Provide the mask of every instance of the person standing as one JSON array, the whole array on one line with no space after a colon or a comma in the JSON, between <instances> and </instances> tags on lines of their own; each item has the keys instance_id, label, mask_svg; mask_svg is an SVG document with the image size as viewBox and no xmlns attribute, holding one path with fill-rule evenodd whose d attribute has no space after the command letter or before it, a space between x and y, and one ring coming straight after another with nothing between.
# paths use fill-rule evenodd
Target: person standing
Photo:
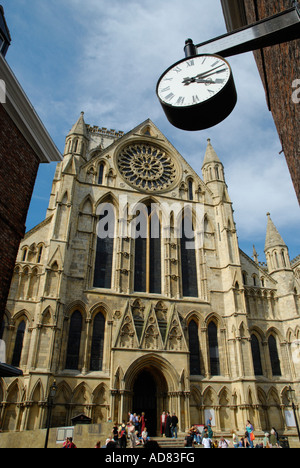
<instances>
[{"instance_id":1,"label":"person standing","mask_svg":"<svg viewBox=\"0 0 300 468\"><path fill-rule=\"evenodd\" d=\"M205 449L211 449L212 447L212 440L209 438L207 433L206 432L202 440L202 445L203 445Z\"/></svg>"},{"instance_id":2,"label":"person standing","mask_svg":"<svg viewBox=\"0 0 300 468\"><path fill-rule=\"evenodd\" d=\"M164 410L161 416L161 436L164 437L166 436L166 424L167 416L165 411Z\"/></svg>"},{"instance_id":3,"label":"person standing","mask_svg":"<svg viewBox=\"0 0 300 468\"><path fill-rule=\"evenodd\" d=\"M177 431L178 419L174 411L172 418L171 419L171 430L172 438L178 439L177 438Z\"/></svg>"},{"instance_id":4,"label":"person standing","mask_svg":"<svg viewBox=\"0 0 300 468\"><path fill-rule=\"evenodd\" d=\"M145 418L145 414L146 413L142 412L141 419L141 433L145 430L146 424L147 419Z\"/></svg>"},{"instance_id":5,"label":"person standing","mask_svg":"<svg viewBox=\"0 0 300 468\"><path fill-rule=\"evenodd\" d=\"M171 426L172 420L169 412L166 412L166 421L165 434L167 438L171 438Z\"/></svg>"},{"instance_id":6,"label":"person standing","mask_svg":"<svg viewBox=\"0 0 300 468\"><path fill-rule=\"evenodd\" d=\"M129 424L128 429L128 433L130 438L131 448L136 448L136 433L135 435L136 430L135 425L134 426L133 422L132 420Z\"/></svg>"},{"instance_id":7,"label":"person standing","mask_svg":"<svg viewBox=\"0 0 300 468\"><path fill-rule=\"evenodd\" d=\"M119 429L118 434L119 440L119 444L121 449L126 449L127 445L127 428L124 420L123 422Z\"/></svg>"}]
</instances>

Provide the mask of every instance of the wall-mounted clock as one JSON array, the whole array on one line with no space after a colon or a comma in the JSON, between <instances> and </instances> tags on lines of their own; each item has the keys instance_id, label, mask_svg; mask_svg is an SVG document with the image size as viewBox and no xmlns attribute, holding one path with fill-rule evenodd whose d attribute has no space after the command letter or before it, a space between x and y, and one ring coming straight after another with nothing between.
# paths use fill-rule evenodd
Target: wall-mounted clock
<instances>
[{"instance_id":1,"label":"wall-mounted clock","mask_svg":"<svg viewBox=\"0 0 300 468\"><path fill-rule=\"evenodd\" d=\"M235 107L237 102L237 93L231 68L228 62L223 58L217 55L198 55L192 57L186 58L171 66L160 78L157 85L157 95L165 113L170 123L176 127L185 130L193 131L206 129L216 125L228 117Z\"/></svg>"}]
</instances>

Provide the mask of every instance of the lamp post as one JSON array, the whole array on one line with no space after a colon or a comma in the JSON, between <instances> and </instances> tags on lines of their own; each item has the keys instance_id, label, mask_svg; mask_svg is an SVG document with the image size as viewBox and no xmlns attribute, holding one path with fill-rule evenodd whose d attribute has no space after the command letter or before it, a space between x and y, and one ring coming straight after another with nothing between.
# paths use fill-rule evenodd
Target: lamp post
<instances>
[{"instance_id":1,"label":"lamp post","mask_svg":"<svg viewBox=\"0 0 300 468\"><path fill-rule=\"evenodd\" d=\"M287 393L290 401L291 401L294 414L294 416L296 424L299 440L300 440L300 431L299 426L298 419L296 411L295 400L296 402L295 393L296 395L295 389L294 391L290 385Z\"/></svg>"},{"instance_id":2,"label":"lamp post","mask_svg":"<svg viewBox=\"0 0 300 468\"><path fill-rule=\"evenodd\" d=\"M46 426L47 430L46 435L45 444L44 448L47 449L48 447L49 434L50 430L51 421L52 411L57 390L56 380L54 380L53 383L50 388L48 397L47 402L48 411L47 418L47 424Z\"/></svg>"}]
</instances>

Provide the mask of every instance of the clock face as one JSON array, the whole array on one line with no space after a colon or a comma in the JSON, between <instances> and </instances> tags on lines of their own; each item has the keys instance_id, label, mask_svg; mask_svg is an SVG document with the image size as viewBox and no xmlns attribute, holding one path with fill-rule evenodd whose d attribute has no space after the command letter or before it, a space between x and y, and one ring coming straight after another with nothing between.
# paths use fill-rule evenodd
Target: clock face
<instances>
[{"instance_id":1,"label":"clock face","mask_svg":"<svg viewBox=\"0 0 300 468\"><path fill-rule=\"evenodd\" d=\"M176 108L183 108L198 105L210 100L223 90L230 79L231 75L231 69L227 61L221 57L214 55L199 55L179 62L173 66L163 75L158 84L157 91L158 96L163 103Z\"/></svg>"}]
</instances>

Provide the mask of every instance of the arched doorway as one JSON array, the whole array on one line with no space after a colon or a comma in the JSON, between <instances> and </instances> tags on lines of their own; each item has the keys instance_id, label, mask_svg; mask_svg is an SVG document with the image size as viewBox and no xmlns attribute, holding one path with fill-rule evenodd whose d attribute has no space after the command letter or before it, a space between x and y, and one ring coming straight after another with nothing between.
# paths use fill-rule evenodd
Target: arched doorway
<instances>
[{"instance_id":1,"label":"arched doorway","mask_svg":"<svg viewBox=\"0 0 300 468\"><path fill-rule=\"evenodd\" d=\"M156 436L157 428L157 386L155 381L152 375L148 370L145 370L140 373L135 382L133 390L133 412L141 415L144 411L147 420L146 425L148 432L150 436Z\"/></svg>"},{"instance_id":2,"label":"arched doorway","mask_svg":"<svg viewBox=\"0 0 300 468\"><path fill-rule=\"evenodd\" d=\"M133 385L132 404L132 411L137 414L145 413L146 420L146 425L149 435L153 437L158 435L160 430L160 415L164 410L168 410L168 387L164 376L157 368L149 366L142 369L136 377Z\"/></svg>"}]
</instances>

